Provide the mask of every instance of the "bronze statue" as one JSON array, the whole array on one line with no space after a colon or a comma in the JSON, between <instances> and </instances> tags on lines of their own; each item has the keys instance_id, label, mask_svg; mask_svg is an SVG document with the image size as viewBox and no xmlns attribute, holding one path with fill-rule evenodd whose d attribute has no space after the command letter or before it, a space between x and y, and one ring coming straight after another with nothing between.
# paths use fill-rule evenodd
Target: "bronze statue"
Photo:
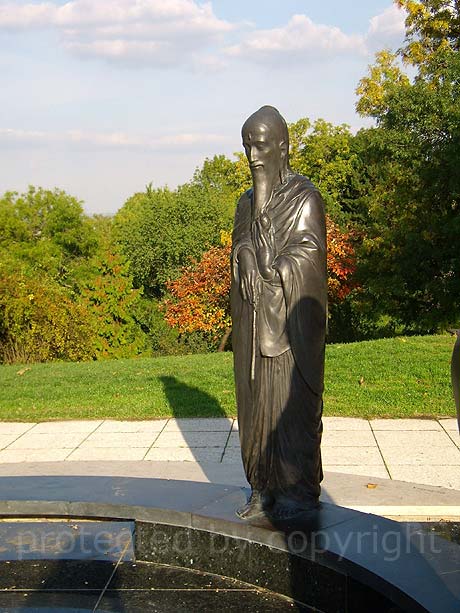
<instances>
[{"instance_id":1,"label":"bronze statue","mask_svg":"<svg viewBox=\"0 0 460 613\"><path fill-rule=\"evenodd\" d=\"M449 330L451 333L456 335L456 341L453 350L451 361L451 379L454 397L457 413L457 423L460 434L460 329L455 329L453 330Z\"/></svg>"},{"instance_id":2,"label":"bronze statue","mask_svg":"<svg viewBox=\"0 0 460 613\"><path fill-rule=\"evenodd\" d=\"M318 507L322 474L320 446L322 431L322 403L327 300L325 206L319 192L308 179L292 172L289 163L289 137L286 122L274 107L264 106L248 118L242 129L243 143L253 179L253 187L243 194L237 205L232 242L232 275L231 304L233 325L232 336L239 429L243 463L252 491L247 504L236 513L243 519L265 512L274 519L284 520Z\"/></svg>"}]
</instances>

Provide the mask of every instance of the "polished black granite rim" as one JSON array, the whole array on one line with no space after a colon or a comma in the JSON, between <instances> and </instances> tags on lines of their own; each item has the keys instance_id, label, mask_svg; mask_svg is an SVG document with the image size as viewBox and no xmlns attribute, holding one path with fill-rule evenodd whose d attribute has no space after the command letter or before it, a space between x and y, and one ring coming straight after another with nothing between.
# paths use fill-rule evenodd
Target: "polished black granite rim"
<instances>
[{"instance_id":1,"label":"polished black granite rim","mask_svg":"<svg viewBox=\"0 0 460 613\"><path fill-rule=\"evenodd\" d=\"M242 522L235 515L235 510L245 500L246 492L242 488L198 483L114 477L38 477L10 478L0 478L0 514L11 516L42 516L122 519L134 522L133 553L136 562L150 562L212 573L247 583L293 599L305 607L312 606L324 612L349 611L355 612L422 611L449 613L460 610L460 586L457 580L460 563L459 547L432 534L423 536L418 528L324 503L319 512L289 525L275 525L263 517L251 522Z\"/></svg>"},{"instance_id":2,"label":"polished black granite rim","mask_svg":"<svg viewBox=\"0 0 460 613\"><path fill-rule=\"evenodd\" d=\"M0 591L0 611L58 611L62 612L89 611L136 611L143 612L151 610L167 613L174 611L257 611L280 613L295 610L313 611L308 607L300 608L287 598L235 580L193 570L146 562L124 562L119 564L104 562L79 562L63 560L58 564L39 564L28 561L19 561L8 566L6 574L2 575Z\"/></svg>"}]
</instances>

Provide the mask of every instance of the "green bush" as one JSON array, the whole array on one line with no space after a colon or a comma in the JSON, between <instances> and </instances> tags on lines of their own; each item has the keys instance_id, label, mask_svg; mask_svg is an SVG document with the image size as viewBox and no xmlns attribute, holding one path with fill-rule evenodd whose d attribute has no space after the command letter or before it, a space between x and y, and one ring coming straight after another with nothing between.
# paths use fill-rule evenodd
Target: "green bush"
<instances>
[{"instance_id":1,"label":"green bush","mask_svg":"<svg viewBox=\"0 0 460 613\"><path fill-rule=\"evenodd\" d=\"M75 361L91 359L95 357L94 347L95 331L92 318L84 305L75 303L64 289L47 277L29 278L20 274L0 275L0 361L10 363L43 362L57 360L68 360Z\"/></svg>"}]
</instances>

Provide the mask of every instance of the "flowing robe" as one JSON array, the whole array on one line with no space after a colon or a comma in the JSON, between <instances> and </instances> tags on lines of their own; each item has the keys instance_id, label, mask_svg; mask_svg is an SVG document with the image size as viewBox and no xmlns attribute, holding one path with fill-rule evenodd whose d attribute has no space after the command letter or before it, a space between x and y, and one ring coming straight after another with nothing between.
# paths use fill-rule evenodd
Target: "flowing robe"
<instances>
[{"instance_id":1,"label":"flowing robe","mask_svg":"<svg viewBox=\"0 0 460 613\"><path fill-rule=\"evenodd\" d=\"M252 190L248 190L238 202L232 241L232 285L231 289L232 337L239 428L243 462L248 480L253 489L268 494L274 498L290 498L301 504L319 498L322 473L320 449L327 297L325 216L323 201L318 191L307 178L290 173L285 182L276 188L264 212L269 218L274 231L275 255L272 265L276 272L272 282L259 278L260 292L256 312L251 304L241 297L239 276L238 255L243 247L256 251L252 241Z\"/></svg>"}]
</instances>

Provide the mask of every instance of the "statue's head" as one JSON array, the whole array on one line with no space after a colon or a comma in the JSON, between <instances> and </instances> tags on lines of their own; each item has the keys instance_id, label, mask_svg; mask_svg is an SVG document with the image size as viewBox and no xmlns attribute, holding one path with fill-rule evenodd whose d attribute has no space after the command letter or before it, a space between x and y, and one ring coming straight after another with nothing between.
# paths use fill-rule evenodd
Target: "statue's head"
<instances>
[{"instance_id":1,"label":"statue's head","mask_svg":"<svg viewBox=\"0 0 460 613\"><path fill-rule=\"evenodd\" d=\"M242 134L243 144L254 182L261 180L267 181L272 185L285 181L289 168L289 138L288 129L285 121L277 109L271 106L263 106L246 120L242 128Z\"/></svg>"}]
</instances>

